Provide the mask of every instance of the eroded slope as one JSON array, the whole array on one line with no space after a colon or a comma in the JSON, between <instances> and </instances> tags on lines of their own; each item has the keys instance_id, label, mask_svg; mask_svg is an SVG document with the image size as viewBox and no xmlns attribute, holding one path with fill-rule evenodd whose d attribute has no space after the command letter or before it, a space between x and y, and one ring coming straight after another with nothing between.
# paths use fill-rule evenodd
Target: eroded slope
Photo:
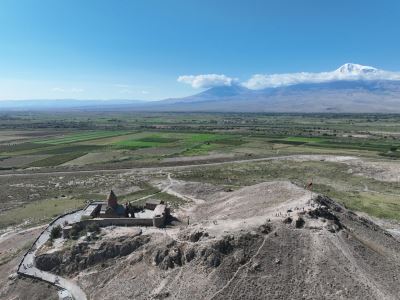
<instances>
[{"instance_id":1,"label":"eroded slope","mask_svg":"<svg viewBox=\"0 0 400 300\"><path fill-rule=\"evenodd\" d=\"M399 257L400 243L374 223L349 211L328 198L315 195L311 202L311 193L288 182L268 182L228 192L217 187L203 186L198 183L177 182L169 187L170 191L197 200L181 211L179 215L190 217L191 223L163 230L147 229L140 236L118 236L118 243L110 239L107 248L92 247L90 255L101 258L95 251L111 251L117 247L122 248L127 243L138 245L127 252L105 257L89 264L78 263L76 269L54 268L55 272L77 278L90 299L258 299L262 298L275 299L301 298L312 299L397 299L400 292L398 277L400 268ZM90 254L86 248L78 257L84 262Z\"/></svg>"}]
</instances>

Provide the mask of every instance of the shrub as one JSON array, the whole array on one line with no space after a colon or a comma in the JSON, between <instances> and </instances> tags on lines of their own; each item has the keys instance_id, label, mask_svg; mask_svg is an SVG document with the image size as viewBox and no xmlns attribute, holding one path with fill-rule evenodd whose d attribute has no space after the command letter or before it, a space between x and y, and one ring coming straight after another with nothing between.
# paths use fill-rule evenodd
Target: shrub
<instances>
[{"instance_id":1,"label":"shrub","mask_svg":"<svg viewBox=\"0 0 400 300\"><path fill-rule=\"evenodd\" d=\"M50 240L46 241L45 245L48 247L52 247L53 245L53 240L52 239L48 239Z\"/></svg>"},{"instance_id":2,"label":"shrub","mask_svg":"<svg viewBox=\"0 0 400 300\"><path fill-rule=\"evenodd\" d=\"M92 223L87 226L87 230L88 232L92 232L99 233L100 232L100 228L98 224L93 222L94 223Z\"/></svg>"},{"instance_id":3,"label":"shrub","mask_svg":"<svg viewBox=\"0 0 400 300\"><path fill-rule=\"evenodd\" d=\"M57 238L60 238L62 233L62 229L60 225L58 225L54 227L51 230L50 235L50 239L53 240Z\"/></svg>"},{"instance_id":4,"label":"shrub","mask_svg":"<svg viewBox=\"0 0 400 300\"><path fill-rule=\"evenodd\" d=\"M79 224L73 224L71 229L69 233L69 236L70 238L75 240L79 238L81 231L81 226L80 228Z\"/></svg>"},{"instance_id":5,"label":"shrub","mask_svg":"<svg viewBox=\"0 0 400 300\"><path fill-rule=\"evenodd\" d=\"M304 226L305 222L303 218L299 217L296 221L295 223L295 227L298 228L302 228Z\"/></svg>"}]
</instances>

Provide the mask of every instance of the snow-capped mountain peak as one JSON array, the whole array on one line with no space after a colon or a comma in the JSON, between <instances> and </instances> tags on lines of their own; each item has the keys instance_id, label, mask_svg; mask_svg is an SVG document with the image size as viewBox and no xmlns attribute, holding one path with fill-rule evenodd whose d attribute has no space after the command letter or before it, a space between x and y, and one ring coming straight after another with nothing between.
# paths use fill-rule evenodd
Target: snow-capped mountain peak
<instances>
[{"instance_id":1,"label":"snow-capped mountain peak","mask_svg":"<svg viewBox=\"0 0 400 300\"><path fill-rule=\"evenodd\" d=\"M347 63L343 65L336 70L335 73L337 73L345 75L360 75L374 73L378 71L379 70L375 68L370 66L364 66L359 64Z\"/></svg>"}]
</instances>

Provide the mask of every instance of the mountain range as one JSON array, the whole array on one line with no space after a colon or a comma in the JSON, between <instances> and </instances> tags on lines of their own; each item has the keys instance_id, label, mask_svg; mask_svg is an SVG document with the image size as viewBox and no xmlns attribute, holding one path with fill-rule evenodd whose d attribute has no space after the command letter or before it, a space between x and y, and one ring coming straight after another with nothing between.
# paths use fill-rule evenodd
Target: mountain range
<instances>
[{"instance_id":1,"label":"mountain range","mask_svg":"<svg viewBox=\"0 0 400 300\"><path fill-rule=\"evenodd\" d=\"M157 101L117 100L102 101L96 100L40 100L0 101L0 110L9 110L13 109L26 110L52 109L56 110L71 109L107 110L158 111L194 111L217 112L268 112L321 113L325 112L334 113L400 113L400 74L381 70L371 67L348 63L331 72L319 73L295 73L290 75L288 80L282 75L278 79L282 77L284 83L274 81L272 86L270 77L261 78L266 80L266 87L249 89L246 84L236 83L229 85L213 87L194 95L182 98L174 98ZM276 80L276 76L271 78Z\"/></svg>"}]
</instances>

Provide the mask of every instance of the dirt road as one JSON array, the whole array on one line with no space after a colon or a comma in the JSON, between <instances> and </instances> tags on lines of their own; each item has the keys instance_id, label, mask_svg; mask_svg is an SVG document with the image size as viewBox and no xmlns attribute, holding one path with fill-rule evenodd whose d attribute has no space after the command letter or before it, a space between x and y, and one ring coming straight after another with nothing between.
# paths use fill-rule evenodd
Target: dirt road
<instances>
[{"instance_id":1,"label":"dirt road","mask_svg":"<svg viewBox=\"0 0 400 300\"><path fill-rule=\"evenodd\" d=\"M138 173L154 173L162 171L172 171L189 169L199 167L215 166L224 165L245 163L269 161L280 160L289 160L297 162L310 161L315 161L341 163L349 166L354 174L371 178L381 181L390 182L400 182L400 164L395 162L381 159L369 160L360 157L339 155L308 155L292 155L268 157L261 158L243 159L229 161L182 165L178 166L167 166L135 168L106 169L96 170L79 170L67 171L41 172L34 173L28 172L0 173L0 178L8 177L41 176L56 176L69 175L88 174L133 172Z\"/></svg>"},{"instance_id":2,"label":"dirt road","mask_svg":"<svg viewBox=\"0 0 400 300\"><path fill-rule=\"evenodd\" d=\"M356 157L344 156L318 155L288 155L286 156L266 157L262 158L244 159L228 161L220 162L215 162L199 164L192 164L177 166L164 166L156 167L130 168L110 169L88 170L61 171L47 172L40 172L36 173L32 172L16 173L4 173L0 174L0 177L18 176L29 176L33 175L38 176L45 175L43 176L56 175L81 174L88 174L109 173L118 172L141 171L157 172L161 170L167 171L172 170L183 169L196 167L211 166L216 166L220 165L241 163L254 162L275 160L296 159L303 159L308 157L311 160L320 160L320 157L324 157L329 160L329 157L334 158L342 157L348 159L360 159ZM343 161L340 158L339 161Z\"/></svg>"}]
</instances>

